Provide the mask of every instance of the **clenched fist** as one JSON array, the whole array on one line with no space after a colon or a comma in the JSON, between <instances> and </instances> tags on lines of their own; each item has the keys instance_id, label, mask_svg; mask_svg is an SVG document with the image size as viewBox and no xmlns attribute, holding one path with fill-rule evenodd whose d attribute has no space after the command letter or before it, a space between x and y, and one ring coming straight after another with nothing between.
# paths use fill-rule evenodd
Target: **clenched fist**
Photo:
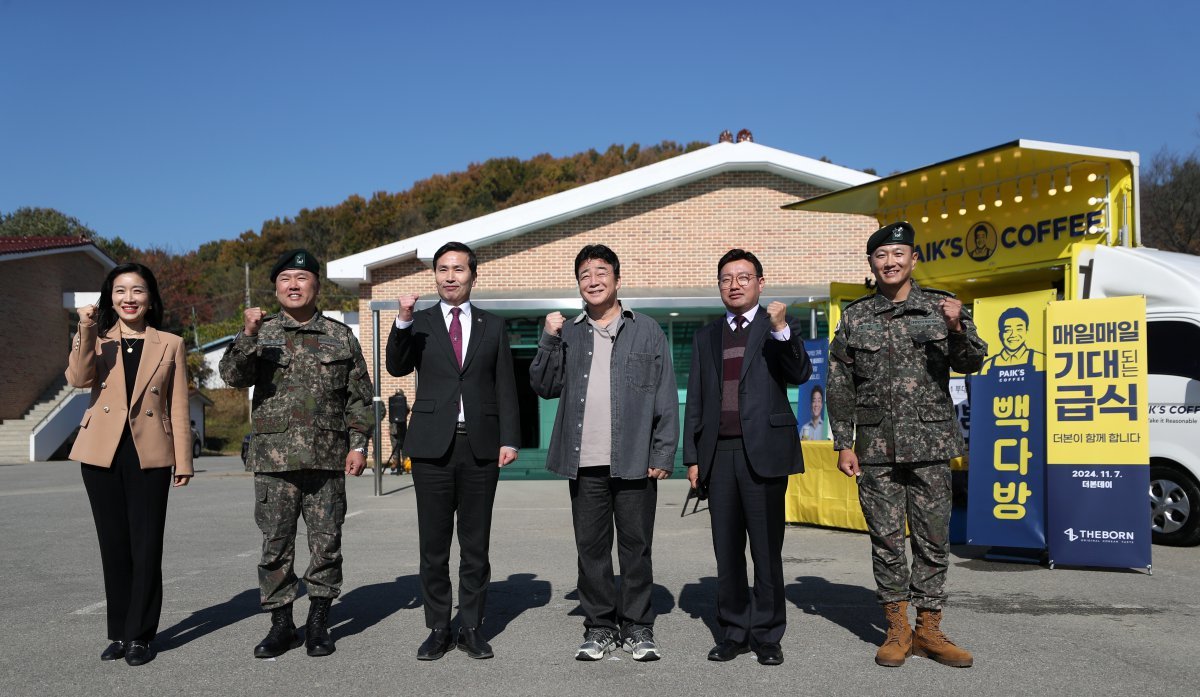
<instances>
[{"instance_id":1,"label":"clenched fist","mask_svg":"<svg viewBox=\"0 0 1200 697\"><path fill-rule=\"evenodd\" d=\"M89 305L76 309L79 316L80 324L90 325L95 322L96 305L90 303Z\"/></svg>"},{"instance_id":2,"label":"clenched fist","mask_svg":"<svg viewBox=\"0 0 1200 697\"><path fill-rule=\"evenodd\" d=\"M244 309L244 325L243 334L247 336L256 336L264 321L265 313L258 307Z\"/></svg>"},{"instance_id":3,"label":"clenched fist","mask_svg":"<svg viewBox=\"0 0 1200 697\"><path fill-rule=\"evenodd\" d=\"M939 303L939 309L947 326L951 331L956 332L961 331L962 302L955 298L944 298Z\"/></svg>"},{"instance_id":4,"label":"clenched fist","mask_svg":"<svg viewBox=\"0 0 1200 697\"><path fill-rule=\"evenodd\" d=\"M780 301L772 301L767 308L767 312L772 326L772 330L776 332L783 331L787 326L786 317L787 305Z\"/></svg>"},{"instance_id":5,"label":"clenched fist","mask_svg":"<svg viewBox=\"0 0 1200 697\"><path fill-rule=\"evenodd\" d=\"M419 296L416 294L405 294L400 296L399 301L399 311L398 320L405 322L413 321L413 311Z\"/></svg>"},{"instance_id":6,"label":"clenched fist","mask_svg":"<svg viewBox=\"0 0 1200 697\"><path fill-rule=\"evenodd\" d=\"M558 311L549 313L546 317L545 326L545 330L547 334L560 336L562 327L564 323L564 316Z\"/></svg>"}]
</instances>

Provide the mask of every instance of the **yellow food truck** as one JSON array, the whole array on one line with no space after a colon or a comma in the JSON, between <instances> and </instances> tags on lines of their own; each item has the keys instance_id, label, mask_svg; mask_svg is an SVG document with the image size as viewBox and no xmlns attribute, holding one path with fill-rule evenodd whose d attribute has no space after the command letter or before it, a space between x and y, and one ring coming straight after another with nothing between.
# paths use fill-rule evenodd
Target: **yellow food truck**
<instances>
[{"instance_id":1,"label":"yellow food truck","mask_svg":"<svg viewBox=\"0 0 1200 697\"><path fill-rule=\"evenodd\" d=\"M1151 481L1150 491L1153 540L1159 544L1200 545L1200 350L1200 258L1144 248L1140 244L1137 153L1027 140L1019 140L788 205L788 209L863 214L875 217L880 225L905 220L915 226L918 263L913 277L919 284L954 292L967 303L997 296L1051 290L1058 301L1133 294L1146 296L1149 364ZM828 441L804 443L808 474L793 478L788 501L789 521L865 530L854 483L835 470L835 455ZM832 284L828 312L831 333L846 303L872 291L860 284Z\"/></svg>"}]
</instances>

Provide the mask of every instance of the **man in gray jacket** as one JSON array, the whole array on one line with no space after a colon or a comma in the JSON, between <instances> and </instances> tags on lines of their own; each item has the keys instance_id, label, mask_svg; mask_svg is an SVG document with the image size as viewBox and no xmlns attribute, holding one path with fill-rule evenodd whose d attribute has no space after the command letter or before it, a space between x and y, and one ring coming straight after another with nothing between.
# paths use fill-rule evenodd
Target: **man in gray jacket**
<instances>
[{"instance_id":1,"label":"man in gray jacket","mask_svg":"<svg viewBox=\"0 0 1200 697\"><path fill-rule=\"evenodd\" d=\"M679 433L677 393L669 344L660 326L652 318L623 308L616 297L620 286L620 264L615 252L603 245L586 245L575 258L575 274L586 310L567 323L560 312L549 313L530 372L531 386L543 398L560 400L547 458L547 469L569 479L573 521L578 554L578 592L585 619L585 638L576 655L577 660L600 660L619 644L637 661L655 661L661 656L652 632L655 615L650 601L653 582L651 551L658 481L671 475ZM615 522L622 582L618 598L612 567L613 527Z\"/></svg>"}]
</instances>

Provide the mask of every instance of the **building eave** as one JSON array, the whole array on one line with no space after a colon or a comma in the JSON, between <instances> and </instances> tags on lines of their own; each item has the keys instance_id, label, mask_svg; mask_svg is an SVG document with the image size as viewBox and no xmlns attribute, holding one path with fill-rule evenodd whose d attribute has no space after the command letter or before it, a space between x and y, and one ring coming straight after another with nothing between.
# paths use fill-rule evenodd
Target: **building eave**
<instances>
[{"instance_id":1,"label":"building eave","mask_svg":"<svg viewBox=\"0 0 1200 697\"><path fill-rule=\"evenodd\" d=\"M838 190L874 181L876 176L750 142L740 144L722 143L526 203L329 262L326 277L342 286L355 291L360 284L370 282L372 269L415 258L429 264L438 247L450 241L460 241L477 248L489 245L654 194L728 172L761 171L826 189Z\"/></svg>"}]
</instances>

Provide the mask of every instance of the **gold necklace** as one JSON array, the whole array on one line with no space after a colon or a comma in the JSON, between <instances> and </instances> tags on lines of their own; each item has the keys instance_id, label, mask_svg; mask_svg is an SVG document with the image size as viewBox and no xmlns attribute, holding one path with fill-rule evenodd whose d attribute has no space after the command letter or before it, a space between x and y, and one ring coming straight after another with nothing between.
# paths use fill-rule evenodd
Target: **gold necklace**
<instances>
[{"instance_id":1,"label":"gold necklace","mask_svg":"<svg viewBox=\"0 0 1200 697\"><path fill-rule=\"evenodd\" d=\"M121 339L122 343L126 345L126 353L132 354L134 350L135 342L144 339L143 337L136 339L126 339L124 334Z\"/></svg>"}]
</instances>

